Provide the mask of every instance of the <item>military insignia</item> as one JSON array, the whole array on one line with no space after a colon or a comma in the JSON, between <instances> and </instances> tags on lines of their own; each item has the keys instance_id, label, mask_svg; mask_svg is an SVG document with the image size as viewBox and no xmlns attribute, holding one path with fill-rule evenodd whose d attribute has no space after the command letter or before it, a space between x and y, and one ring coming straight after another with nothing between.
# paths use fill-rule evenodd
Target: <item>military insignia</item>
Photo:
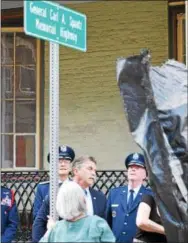
<instances>
[{"instance_id":1,"label":"military insignia","mask_svg":"<svg viewBox=\"0 0 188 243\"><path fill-rule=\"evenodd\" d=\"M112 217L116 217L116 211L113 210L112 213Z\"/></svg>"},{"instance_id":2,"label":"military insignia","mask_svg":"<svg viewBox=\"0 0 188 243\"><path fill-rule=\"evenodd\" d=\"M51 182L49 181L44 181L39 183L40 185L49 184Z\"/></svg>"},{"instance_id":3,"label":"military insignia","mask_svg":"<svg viewBox=\"0 0 188 243\"><path fill-rule=\"evenodd\" d=\"M65 145L61 146L60 147L61 152L66 152L67 150L67 146L63 146Z\"/></svg>"},{"instance_id":4,"label":"military insignia","mask_svg":"<svg viewBox=\"0 0 188 243\"><path fill-rule=\"evenodd\" d=\"M118 204L111 204L111 207L118 207L120 205Z\"/></svg>"},{"instance_id":5,"label":"military insignia","mask_svg":"<svg viewBox=\"0 0 188 243\"><path fill-rule=\"evenodd\" d=\"M134 153L133 155L133 159L137 160L139 158L139 154L138 153Z\"/></svg>"},{"instance_id":6,"label":"military insignia","mask_svg":"<svg viewBox=\"0 0 188 243\"><path fill-rule=\"evenodd\" d=\"M7 194L5 198L2 198L1 203L1 205L4 205L9 207L13 206L10 204L12 203L11 200Z\"/></svg>"}]
</instances>

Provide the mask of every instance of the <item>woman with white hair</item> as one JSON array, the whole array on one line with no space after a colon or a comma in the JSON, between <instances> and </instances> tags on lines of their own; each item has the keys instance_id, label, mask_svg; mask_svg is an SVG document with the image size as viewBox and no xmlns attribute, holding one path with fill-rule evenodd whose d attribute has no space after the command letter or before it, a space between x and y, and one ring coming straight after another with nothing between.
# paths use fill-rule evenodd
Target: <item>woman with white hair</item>
<instances>
[{"instance_id":1,"label":"woman with white hair","mask_svg":"<svg viewBox=\"0 0 188 243\"><path fill-rule=\"evenodd\" d=\"M110 228L105 220L95 215L93 216L88 216L87 211L84 191L77 183L73 182L67 182L62 185L59 190L57 197L56 208L59 215L64 220L59 221L50 229L46 233L39 242L115 242L115 238Z\"/></svg>"}]
</instances>

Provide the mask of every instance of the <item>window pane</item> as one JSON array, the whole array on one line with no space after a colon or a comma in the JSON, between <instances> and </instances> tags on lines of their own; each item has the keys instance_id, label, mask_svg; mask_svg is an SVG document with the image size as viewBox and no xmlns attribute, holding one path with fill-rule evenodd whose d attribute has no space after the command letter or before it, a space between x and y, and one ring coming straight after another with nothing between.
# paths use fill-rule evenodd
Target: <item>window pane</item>
<instances>
[{"instance_id":1,"label":"window pane","mask_svg":"<svg viewBox=\"0 0 188 243\"><path fill-rule=\"evenodd\" d=\"M12 168L13 166L13 136L11 135L1 135L1 143L2 145L1 150L2 148L1 155L1 167L4 168Z\"/></svg>"},{"instance_id":2,"label":"window pane","mask_svg":"<svg viewBox=\"0 0 188 243\"><path fill-rule=\"evenodd\" d=\"M25 136L16 136L16 167L35 167L35 136L27 135L23 135Z\"/></svg>"},{"instance_id":3,"label":"window pane","mask_svg":"<svg viewBox=\"0 0 188 243\"><path fill-rule=\"evenodd\" d=\"M13 33L2 33L1 36L1 64L13 64L13 56L14 52L13 49L14 45L13 38L14 37Z\"/></svg>"},{"instance_id":4,"label":"window pane","mask_svg":"<svg viewBox=\"0 0 188 243\"><path fill-rule=\"evenodd\" d=\"M5 98L13 98L13 90L14 76L14 72L13 67L8 67L4 66L2 67L1 68L1 95L2 99Z\"/></svg>"},{"instance_id":5,"label":"window pane","mask_svg":"<svg viewBox=\"0 0 188 243\"><path fill-rule=\"evenodd\" d=\"M23 33L16 33L16 64L21 64L25 65L30 64L35 64L36 62L36 39L26 35Z\"/></svg>"},{"instance_id":6,"label":"window pane","mask_svg":"<svg viewBox=\"0 0 188 243\"><path fill-rule=\"evenodd\" d=\"M35 98L36 96L36 71L35 67L21 66L17 67L16 68L16 98L24 98L28 97L31 98Z\"/></svg>"},{"instance_id":7,"label":"window pane","mask_svg":"<svg viewBox=\"0 0 188 243\"><path fill-rule=\"evenodd\" d=\"M1 110L2 114L1 125L1 129L2 133L12 133L13 131L13 101L11 101L1 100Z\"/></svg>"},{"instance_id":8,"label":"window pane","mask_svg":"<svg viewBox=\"0 0 188 243\"><path fill-rule=\"evenodd\" d=\"M35 133L36 131L36 102L31 100L31 101L18 100L17 102L16 100L16 132L19 133Z\"/></svg>"}]
</instances>

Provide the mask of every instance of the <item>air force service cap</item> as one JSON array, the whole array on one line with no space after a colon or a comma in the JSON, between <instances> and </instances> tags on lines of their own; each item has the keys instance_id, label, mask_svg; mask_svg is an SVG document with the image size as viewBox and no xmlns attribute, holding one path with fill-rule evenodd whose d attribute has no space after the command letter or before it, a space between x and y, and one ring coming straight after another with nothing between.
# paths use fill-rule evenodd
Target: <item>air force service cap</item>
<instances>
[{"instance_id":1,"label":"air force service cap","mask_svg":"<svg viewBox=\"0 0 188 243\"><path fill-rule=\"evenodd\" d=\"M131 165L136 165L140 166L144 168L146 168L145 165L145 160L143 155L139 153L133 153L129 155L128 155L126 159L125 160L125 165L127 168Z\"/></svg>"},{"instance_id":2,"label":"air force service cap","mask_svg":"<svg viewBox=\"0 0 188 243\"><path fill-rule=\"evenodd\" d=\"M71 147L64 145L60 146L59 147L59 159L63 159L70 160L71 162L73 161L75 157L75 153L73 149ZM50 152L47 157L48 162L50 163Z\"/></svg>"}]
</instances>

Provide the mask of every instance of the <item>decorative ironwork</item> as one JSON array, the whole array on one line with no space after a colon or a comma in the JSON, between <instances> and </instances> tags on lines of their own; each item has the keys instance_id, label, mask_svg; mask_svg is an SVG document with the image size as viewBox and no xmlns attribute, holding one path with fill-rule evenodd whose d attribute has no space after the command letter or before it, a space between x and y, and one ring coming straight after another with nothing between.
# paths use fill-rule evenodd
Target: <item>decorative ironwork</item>
<instances>
[{"instance_id":1,"label":"decorative ironwork","mask_svg":"<svg viewBox=\"0 0 188 243\"><path fill-rule=\"evenodd\" d=\"M31 240L31 232L33 220L32 217L33 203L35 195L35 190L37 186L40 182L47 181L49 180L49 175L48 171L5 171L1 173L1 184L6 187L11 188L14 192L17 205L19 211L20 219L20 225L19 227L16 241L26 242ZM95 184L94 184L93 188L103 191L107 195L110 189L116 187L123 185L127 183L127 174L123 171L119 171L113 170L115 171L97 171L97 175Z\"/></svg>"}]
</instances>

